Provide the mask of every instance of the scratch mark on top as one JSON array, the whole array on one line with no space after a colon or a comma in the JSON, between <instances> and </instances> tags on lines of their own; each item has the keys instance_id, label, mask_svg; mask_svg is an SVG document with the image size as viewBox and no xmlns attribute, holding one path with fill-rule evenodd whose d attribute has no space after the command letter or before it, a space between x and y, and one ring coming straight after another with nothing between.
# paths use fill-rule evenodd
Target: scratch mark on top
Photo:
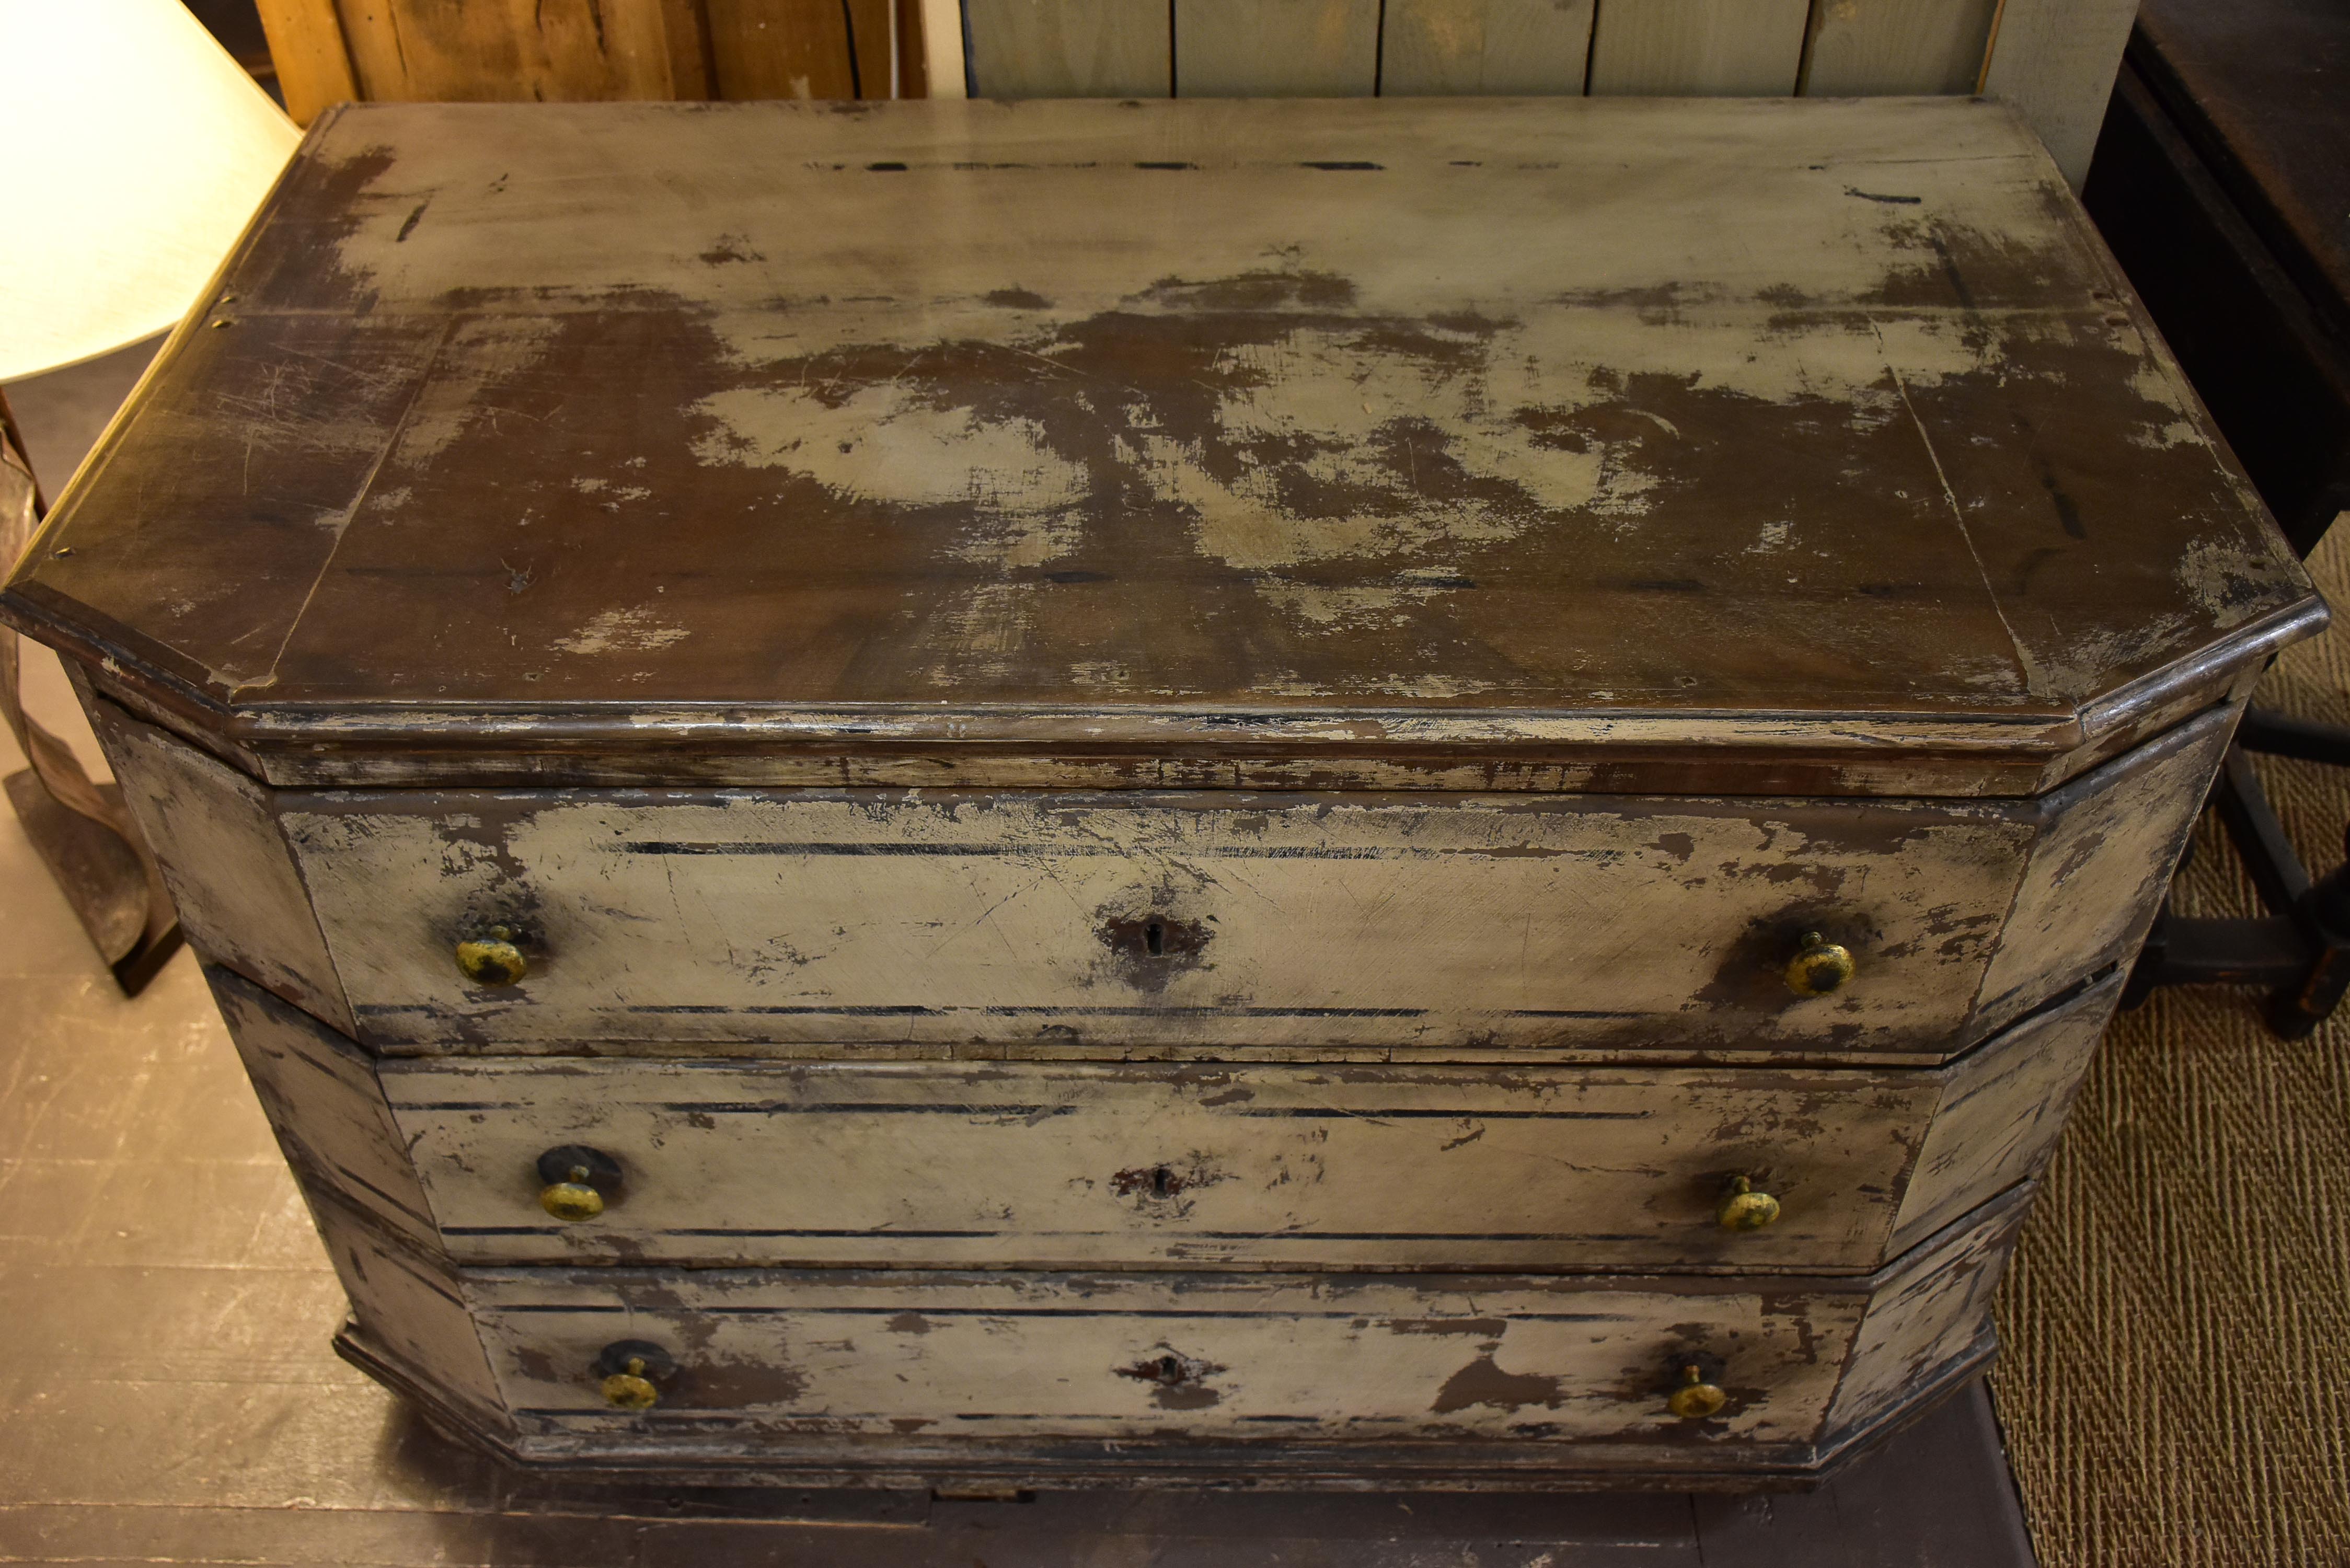
<instances>
[{"instance_id":1,"label":"scratch mark on top","mask_svg":"<svg viewBox=\"0 0 2350 1568\"><path fill-rule=\"evenodd\" d=\"M1959 533L1975 566L1993 613L2008 637L2023 674L2027 691L2033 696L2045 698L2053 695L2036 662L2008 618L1985 563L1967 524L1964 513L1927 428L1916 410L1907 386L1887 354L1887 369L1927 453Z\"/></svg>"}]
</instances>

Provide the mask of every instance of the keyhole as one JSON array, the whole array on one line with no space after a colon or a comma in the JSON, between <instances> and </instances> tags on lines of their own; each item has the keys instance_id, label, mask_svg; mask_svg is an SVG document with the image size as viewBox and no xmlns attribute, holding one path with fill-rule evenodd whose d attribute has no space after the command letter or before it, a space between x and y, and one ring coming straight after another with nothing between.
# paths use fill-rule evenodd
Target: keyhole
<instances>
[{"instance_id":1,"label":"keyhole","mask_svg":"<svg viewBox=\"0 0 2350 1568\"><path fill-rule=\"evenodd\" d=\"M1182 1382L1188 1375L1187 1370L1180 1359L1171 1355L1160 1357L1157 1369L1160 1380L1170 1385Z\"/></svg>"},{"instance_id":2,"label":"keyhole","mask_svg":"<svg viewBox=\"0 0 2350 1568\"><path fill-rule=\"evenodd\" d=\"M1180 1190L1180 1183L1173 1172L1164 1166L1152 1168L1149 1178L1149 1185L1153 1196L1163 1199L1170 1197Z\"/></svg>"},{"instance_id":3,"label":"keyhole","mask_svg":"<svg viewBox=\"0 0 2350 1568\"><path fill-rule=\"evenodd\" d=\"M1144 929L1144 941L1147 953L1154 957L1164 956L1165 928L1161 921L1154 919L1146 923Z\"/></svg>"}]
</instances>

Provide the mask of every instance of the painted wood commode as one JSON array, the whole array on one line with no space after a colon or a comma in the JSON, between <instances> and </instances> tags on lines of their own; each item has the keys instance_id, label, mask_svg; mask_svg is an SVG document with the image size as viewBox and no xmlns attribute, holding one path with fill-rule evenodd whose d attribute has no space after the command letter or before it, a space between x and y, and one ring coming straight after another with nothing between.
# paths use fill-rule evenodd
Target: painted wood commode
<instances>
[{"instance_id":1,"label":"painted wood commode","mask_svg":"<svg viewBox=\"0 0 2350 1568\"><path fill-rule=\"evenodd\" d=\"M899 1485L1705 1486L1808 1478L1981 1367L1998 1269L2253 678L2325 614L2043 152L2000 108L1973 102L1599 99L368 107L329 114L15 574L5 616L67 655L352 1302L340 1348L457 1435L526 1464Z\"/></svg>"}]
</instances>

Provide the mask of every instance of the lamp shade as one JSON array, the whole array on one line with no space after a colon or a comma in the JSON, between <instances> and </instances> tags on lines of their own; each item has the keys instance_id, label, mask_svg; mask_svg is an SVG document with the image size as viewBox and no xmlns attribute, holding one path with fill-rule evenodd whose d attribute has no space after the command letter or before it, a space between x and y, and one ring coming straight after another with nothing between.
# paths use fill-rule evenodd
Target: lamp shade
<instances>
[{"instance_id":1,"label":"lamp shade","mask_svg":"<svg viewBox=\"0 0 2350 1568\"><path fill-rule=\"evenodd\" d=\"M0 383L104 354L172 326L191 308L295 148L300 133L178 0L0 0Z\"/></svg>"}]
</instances>

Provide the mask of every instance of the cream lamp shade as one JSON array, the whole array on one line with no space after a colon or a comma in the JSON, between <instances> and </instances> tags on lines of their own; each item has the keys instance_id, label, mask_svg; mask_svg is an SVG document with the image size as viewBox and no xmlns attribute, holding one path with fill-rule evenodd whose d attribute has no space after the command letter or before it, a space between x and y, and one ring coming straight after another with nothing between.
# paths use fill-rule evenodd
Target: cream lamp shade
<instances>
[{"instance_id":1,"label":"cream lamp shade","mask_svg":"<svg viewBox=\"0 0 2350 1568\"><path fill-rule=\"evenodd\" d=\"M0 384L108 353L175 324L192 306L297 144L299 132L178 0L0 0Z\"/></svg>"}]
</instances>

